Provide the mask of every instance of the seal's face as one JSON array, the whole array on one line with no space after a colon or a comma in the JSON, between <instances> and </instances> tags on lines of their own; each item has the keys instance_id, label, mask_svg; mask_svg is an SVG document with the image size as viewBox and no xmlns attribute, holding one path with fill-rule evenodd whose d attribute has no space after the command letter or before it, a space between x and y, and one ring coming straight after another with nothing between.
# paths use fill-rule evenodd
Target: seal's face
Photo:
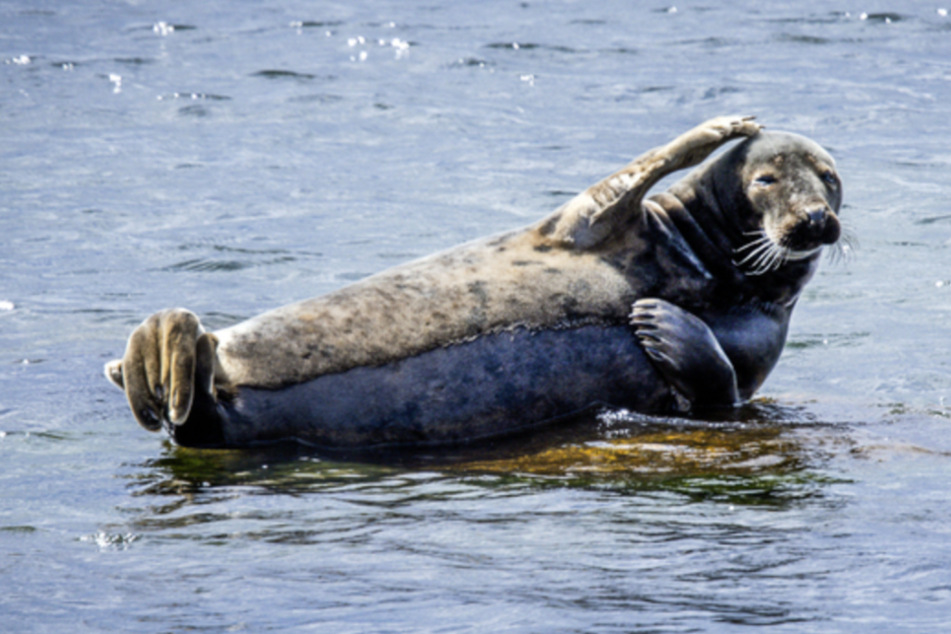
<instances>
[{"instance_id":1,"label":"seal's face","mask_svg":"<svg viewBox=\"0 0 951 634\"><path fill-rule=\"evenodd\" d=\"M736 262L748 274L759 275L778 269L787 263L816 258L824 246L834 244L840 237L841 229L837 215L841 204L841 183L831 156L817 144L801 136L785 133L770 133L762 132L738 147L737 178L748 210L744 231L746 241L736 249Z\"/></svg>"}]
</instances>

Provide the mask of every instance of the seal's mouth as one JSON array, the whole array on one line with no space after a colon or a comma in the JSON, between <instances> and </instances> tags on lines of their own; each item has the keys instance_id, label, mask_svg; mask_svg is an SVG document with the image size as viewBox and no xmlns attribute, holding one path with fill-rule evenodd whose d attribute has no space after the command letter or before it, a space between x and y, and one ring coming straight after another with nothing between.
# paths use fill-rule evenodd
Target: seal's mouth
<instances>
[{"instance_id":1,"label":"seal's mouth","mask_svg":"<svg viewBox=\"0 0 951 634\"><path fill-rule=\"evenodd\" d=\"M804 261L816 257L826 245L833 245L840 239L841 227L837 216L828 206L819 204L806 211L783 213L780 222L764 222L763 227L743 234L750 239L734 250L734 264L748 275L762 275L778 269L790 262Z\"/></svg>"},{"instance_id":2,"label":"seal's mouth","mask_svg":"<svg viewBox=\"0 0 951 634\"><path fill-rule=\"evenodd\" d=\"M789 262L807 260L819 254L825 245L821 244L811 247L798 249L783 245L777 240L770 236L766 229L760 229L743 234L750 237L749 241L734 250L733 263L747 275L758 276L777 270Z\"/></svg>"}]
</instances>

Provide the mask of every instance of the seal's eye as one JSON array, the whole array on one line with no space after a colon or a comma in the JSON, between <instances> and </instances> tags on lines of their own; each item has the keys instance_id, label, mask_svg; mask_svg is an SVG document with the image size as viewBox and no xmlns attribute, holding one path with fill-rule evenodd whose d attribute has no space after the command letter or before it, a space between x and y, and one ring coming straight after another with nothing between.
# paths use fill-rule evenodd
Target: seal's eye
<instances>
[{"instance_id":1,"label":"seal's eye","mask_svg":"<svg viewBox=\"0 0 951 634\"><path fill-rule=\"evenodd\" d=\"M755 179L755 183L759 185L766 186L771 185L776 183L777 181L776 177L770 174L763 174Z\"/></svg>"},{"instance_id":2,"label":"seal's eye","mask_svg":"<svg viewBox=\"0 0 951 634\"><path fill-rule=\"evenodd\" d=\"M831 170L827 170L821 175L822 179L827 185L832 186L836 186L838 182L836 175Z\"/></svg>"}]
</instances>

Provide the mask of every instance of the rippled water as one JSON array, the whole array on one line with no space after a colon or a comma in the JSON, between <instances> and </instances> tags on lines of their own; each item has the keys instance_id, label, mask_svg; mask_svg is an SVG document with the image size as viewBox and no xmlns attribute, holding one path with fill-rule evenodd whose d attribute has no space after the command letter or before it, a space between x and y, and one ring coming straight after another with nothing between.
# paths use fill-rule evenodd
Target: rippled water
<instances>
[{"instance_id":1,"label":"rippled water","mask_svg":"<svg viewBox=\"0 0 951 634\"><path fill-rule=\"evenodd\" d=\"M951 18L941 3L716 3L530 2L430 3L160 3L9 0L0 6L0 614L8 631L304 630L342 632L523 632L732 631L761 625L779 631L947 631L951 626L951 427L948 325L951 308ZM757 400L723 421L658 420L617 413L483 447L344 462L294 451L202 451L179 449L136 427L121 395L101 378L101 363L120 354L130 329L154 309L185 304L215 328L283 303L325 292L397 262L533 220L634 156L713 115L751 112L768 126L813 136L836 156L847 189L843 217L858 247L850 261L825 264L798 307L785 354Z\"/></svg>"}]
</instances>

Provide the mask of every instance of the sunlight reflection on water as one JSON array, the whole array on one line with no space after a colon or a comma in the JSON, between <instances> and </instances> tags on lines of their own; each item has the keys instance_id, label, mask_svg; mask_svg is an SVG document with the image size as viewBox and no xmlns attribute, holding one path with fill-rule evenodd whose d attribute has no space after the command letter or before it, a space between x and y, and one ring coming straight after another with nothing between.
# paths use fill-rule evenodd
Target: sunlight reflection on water
<instances>
[{"instance_id":1,"label":"sunlight reflection on water","mask_svg":"<svg viewBox=\"0 0 951 634\"><path fill-rule=\"evenodd\" d=\"M3 5L1 161L0 446L4 459L0 508L0 609L10 630L65 629L144 631L207 629L374 631L724 631L752 625L779 631L946 631L950 559L946 482L951 474L947 359L949 215L948 150L947 10L881 2L843 9L816 2L764 9L760 4L635 7L614 2L436 5L206 3L171 6L12 2ZM102 362L120 354L129 330L155 309L186 304L216 328L468 239L529 223L632 157L708 117L732 112L754 112L766 126L811 135L834 154L846 185L843 220L856 237L850 258L824 264L797 307L785 353L757 401L720 421L656 420L615 412L498 443L394 456L325 456L296 447L214 452L174 448L135 427L121 397L101 377Z\"/></svg>"}]
</instances>

